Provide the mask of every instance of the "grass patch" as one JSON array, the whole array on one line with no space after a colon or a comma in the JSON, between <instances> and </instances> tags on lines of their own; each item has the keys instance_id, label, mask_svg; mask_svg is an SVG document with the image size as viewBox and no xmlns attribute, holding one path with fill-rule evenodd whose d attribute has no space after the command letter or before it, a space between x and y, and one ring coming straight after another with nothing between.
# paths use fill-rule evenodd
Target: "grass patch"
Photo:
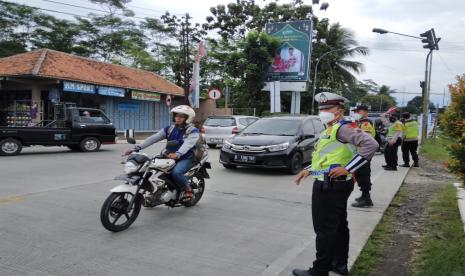
<instances>
[{"instance_id":1,"label":"grass patch","mask_svg":"<svg viewBox=\"0 0 465 276\"><path fill-rule=\"evenodd\" d=\"M352 267L350 275L355 276L361 276L372 275L375 269L381 262L383 258L383 254L384 250L391 238L394 230L395 210L398 207L390 207L393 205L399 205L407 199L407 193L402 186L391 202L391 206L387 208L381 220L376 227L361 252L361 253Z\"/></svg>"},{"instance_id":2,"label":"grass patch","mask_svg":"<svg viewBox=\"0 0 465 276\"><path fill-rule=\"evenodd\" d=\"M447 147L451 144L450 140L449 140L444 137L441 136L435 139L429 138L428 138L424 144L420 146L420 153L422 154L430 160L443 163L444 162L449 158L449 154L447 150Z\"/></svg>"},{"instance_id":3,"label":"grass patch","mask_svg":"<svg viewBox=\"0 0 465 276\"><path fill-rule=\"evenodd\" d=\"M462 221L461 220L456 197L456 188L451 184L444 187L436 196L427 209L427 213L428 220L423 223L423 229L417 253L414 259L414 268L413 275L430 276L444 275L459 276L465 276L465 235Z\"/></svg>"}]
</instances>

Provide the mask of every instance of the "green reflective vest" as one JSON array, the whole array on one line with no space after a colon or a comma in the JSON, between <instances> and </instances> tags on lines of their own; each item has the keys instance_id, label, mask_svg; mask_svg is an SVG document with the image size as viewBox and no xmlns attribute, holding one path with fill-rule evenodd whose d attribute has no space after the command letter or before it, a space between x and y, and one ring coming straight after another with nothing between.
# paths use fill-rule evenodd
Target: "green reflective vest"
<instances>
[{"instance_id":1,"label":"green reflective vest","mask_svg":"<svg viewBox=\"0 0 465 276\"><path fill-rule=\"evenodd\" d=\"M409 120L404 123L405 127L405 137L406 139L410 139L417 138L419 134L419 126L417 121L415 120Z\"/></svg>"},{"instance_id":2,"label":"green reflective vest","mask_svg":"<svg viewBox=\"0 0 465 276\"><path fill-rule=\"evenodd\" d=\"M397 120L389 126L387 136L389 138L394 137L395 133L399 131L403 131L404 129L404 127L402 123L398 120Z\"/></svg>"},{"instance_id":3,"label":"green reflective vest","mask_svg":"<svg viewBox=\"0 0 465 276\"><path fill-rule=\"evenodd\" d=\"M341 142L336 139L337 131L341 126L340 122L322 132L312 155L312 159L311 172L313 177L322 181L323 177L323 173L329 171L330 167L335 165L346 166L352 159L355 153L355 148L353 145ZM352 177L349 174L348 177Z\"/></svg>"}]
</instances>

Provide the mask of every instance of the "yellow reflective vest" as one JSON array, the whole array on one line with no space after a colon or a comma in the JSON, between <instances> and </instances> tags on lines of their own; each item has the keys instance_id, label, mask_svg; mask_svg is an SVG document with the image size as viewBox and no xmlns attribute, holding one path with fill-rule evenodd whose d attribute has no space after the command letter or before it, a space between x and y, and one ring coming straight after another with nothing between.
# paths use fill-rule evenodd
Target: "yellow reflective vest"
<instances>
[{"instance_id":1,"label":"yellow reflective vest","mask_svg":"<svg viewBox=\"0 0 465 276\"><path fill-rule=\"evenodd\" d=\"M415 120L409 120L404 123L405 129L405 138L408 139L413 139L418 138L419 132L419 126L417 121Z\"/></svg>"},{"instance_id":2,"label":"yellow reflective vest","mask_svg":"<svg viewBox=\"0 0 465 276\"><path fill-rule=\"evenodd\" d=\"M375 128L369 119L362 119L359 124L359 128L363 131L371 135L372 139L373 138L376 136L376 132Z\"/></svg>"},{"instance_id":3,"label":"yellow reflective vest","mask_svg":"<svg viewBox=\"0 0 465 276\"><path fill-rule=\"evenodd\" d=\"M395 133L400 131L401 133L404 129L403 123L398 120L397 120L389 126L387 134L387 137L390 138L394 137Z\"/></svg>"},{"instance_id":4,"label":"yellow reflective vest","mask_svg":"<svg viewBox=\"0 0 465 276\"><path fill-rule=\"evenodd\" d=\"M352 159L355 154L355 147L350 144L339 142L336 137L338 130L341 126L341 123L337 123L322 132L312 155L311 175L316 179L323 180L324 174L334 167L341 166L346 166ZM351 175L347 176L351 178Z\"/></svg>"}]
</instances>

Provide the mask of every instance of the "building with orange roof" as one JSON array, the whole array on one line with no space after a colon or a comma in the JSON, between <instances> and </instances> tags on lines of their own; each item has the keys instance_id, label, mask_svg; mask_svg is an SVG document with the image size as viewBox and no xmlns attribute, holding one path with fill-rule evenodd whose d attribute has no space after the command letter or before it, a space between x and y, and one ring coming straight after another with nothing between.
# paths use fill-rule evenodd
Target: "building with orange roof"
<instances>
[{"instance_id":1,"label":"building with orange roof","mask_svg":"<svg viewBox=\"0 0 465 276\"><path fill-rule=\"evenodd\" d=\"M37 50L0 59L0 126L16 126L27 125L44 120L53 120L57 115L57 107L67 105L102 109L113 122L119 131L128 128L145 131L150 131L160 128L169 123L169 108L165 103L167 97L182 99L184 95L182 88L152 72L111 64L48 49Z\"/></svg>"}]
</instances>

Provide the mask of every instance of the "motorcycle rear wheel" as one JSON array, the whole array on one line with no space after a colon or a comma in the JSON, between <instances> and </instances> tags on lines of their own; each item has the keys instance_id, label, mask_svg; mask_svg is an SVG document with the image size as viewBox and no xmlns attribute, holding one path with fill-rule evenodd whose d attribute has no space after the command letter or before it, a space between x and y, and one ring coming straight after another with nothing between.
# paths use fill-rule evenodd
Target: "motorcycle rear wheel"
<instances>
[{"instance_id":1,"label":"motorcycle rear wheel","mask_svg":"<svg viewBox=\"0 0 465 276\"><path fill-rule=\"evenodd\" d=\"M111 193L105 201L101 209L100 217L102 225L108 230L113 232L117 232L125 230L131 226L138 216L141 209L142 201L142 196L138 194L139 195L134 195L131 193L125 192L127 193ZM134 196L137 196L130 210L126 211L131 201ZM119 223L122 219L126 219L123 223Z\"/></svg>"},{"instance_id":2,"label":"motorcycle rear wheel","mask_svg":"<svg viewBox=\"0 0 465 276\"><path fill-rule=\"evenodd\" d=\"M189 183L191 187L193 190L193 198L189 201L180 203L186 207L191 207L197 204L200 200L203 195L205 188L205 181L203 177L195 176L194 176L189 179Z\"/></svg>"}]
</instances>

